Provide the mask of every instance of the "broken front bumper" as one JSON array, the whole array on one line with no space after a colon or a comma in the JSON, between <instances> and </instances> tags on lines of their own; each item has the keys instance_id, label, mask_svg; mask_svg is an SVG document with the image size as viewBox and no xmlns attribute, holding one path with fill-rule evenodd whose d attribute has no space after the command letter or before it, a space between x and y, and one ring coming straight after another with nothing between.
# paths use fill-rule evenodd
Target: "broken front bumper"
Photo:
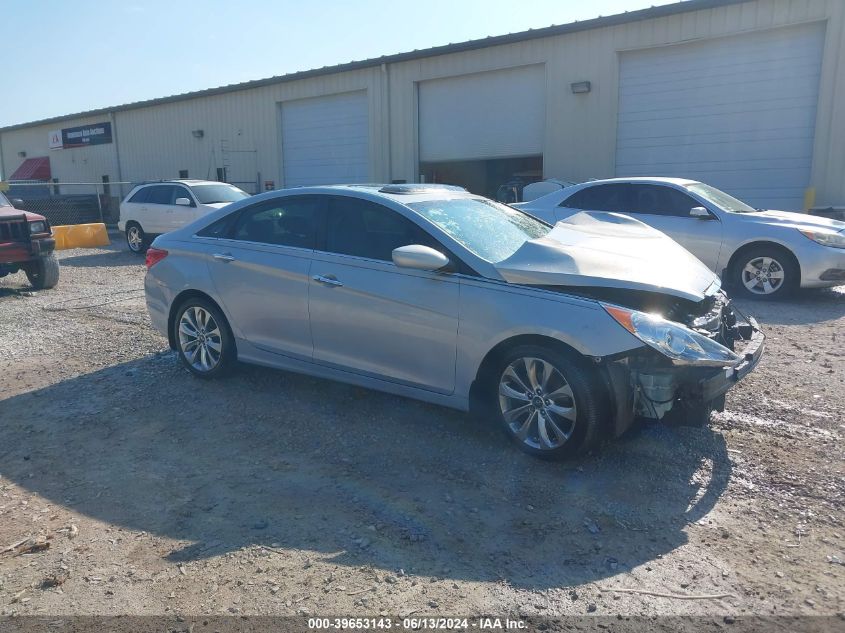
<instances>
[{"instance_id":1,"label":"broken front bumper","mask_svg":"<svg viewBox=\"0 0 845 633\"><path fill-rule=\"evenodd\" d=\"M746 318L732 328L737 346L745 344L737 352L741 358L736 364L722 367L703 367L671 365L665 358L649 350L608 363L605 367L609 388L615 402L615 432L618 436L627 429L636 417L660 420L673 409L680 413L697 409L722 410L724 403L723 395L754 369L761 359L765 348L765 336L754 318Z\"/></svg>"},{"instance_id":2,"label":"broken front bumper","mask_svg":"<svg viewBox=\"0 0 845 633\"><path fill-rule=\"evenodd\" d=\"M697 389L700 393L701 402L709 402L724 394L756 367L763 355L765 344L765 336L755 319L749 317L747 321L750 328L751 337L744 349L740 352L742 359L737 365L726 367L711 377L700 379Z\"/></svg>"}]
</instances>

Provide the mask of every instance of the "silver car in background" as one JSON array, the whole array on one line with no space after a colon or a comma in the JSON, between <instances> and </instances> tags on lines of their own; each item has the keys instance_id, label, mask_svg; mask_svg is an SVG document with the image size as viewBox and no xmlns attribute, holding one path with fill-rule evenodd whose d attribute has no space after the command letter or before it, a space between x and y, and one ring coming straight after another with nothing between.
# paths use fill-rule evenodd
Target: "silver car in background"
<instances>
[{"instance_id":1,"label":"silver car in background","mask_svg":"<svg viewBox=\"0 0 845 633\"><path fill-rule=\"evenodd\" d=\"M799 287L829 287L845 284L845 222L800 213L756 209L722 191L701 182L672 178L618 178L582 183L516 206L548 222L554 223L582 210L615 212L629 214L672 237L723 278L730 287L751 298L772 298L784 296Z\"/></svg>"},{"instance_id":2,"label":"silver car in background","mask_svg":"<svg viewBox=\"0 0 845 633\"><path fill-rule=\"evenodd\" d=\"M563 457L588 450L600 440L624 432L636 416L701 423L724 404L724 394L760 361L764 339L755 323L734 312L713 273L667 236L623 215L581 213L553 227L522 212L456 188L420 185L350 185L274 191L238 202L156 239L147 253L146 298L153 325L163 333L191 373L207 378L225 374L237 360L343 381L464 410L473 410L495 421L527 452L544 457Z\"/></svg>"}]
</instances>

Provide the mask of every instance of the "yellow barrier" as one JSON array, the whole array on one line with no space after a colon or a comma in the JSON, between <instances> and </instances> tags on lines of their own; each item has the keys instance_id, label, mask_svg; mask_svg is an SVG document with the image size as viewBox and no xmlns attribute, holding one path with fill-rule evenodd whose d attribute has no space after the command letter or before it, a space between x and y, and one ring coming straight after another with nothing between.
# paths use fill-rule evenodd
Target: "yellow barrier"
<instances>
[{"instance_id":1,"label":"yellow barrier","mask_svg":"<svg viewBox=\"0 0 845 633\"><path fill-rule=\"evenodd\" d=\"M53 236L56 241L56 250L62 250L78 248L92 248L110 245L105 223L93 223L91 224L52 226Z\"/></svg>"}]
</instances>

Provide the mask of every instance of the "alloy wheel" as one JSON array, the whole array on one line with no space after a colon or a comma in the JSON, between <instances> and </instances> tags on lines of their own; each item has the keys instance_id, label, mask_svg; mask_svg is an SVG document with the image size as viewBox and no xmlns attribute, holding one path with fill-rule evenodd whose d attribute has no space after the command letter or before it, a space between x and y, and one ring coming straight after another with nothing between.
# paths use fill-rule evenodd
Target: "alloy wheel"
<instances>
[{"instance_id":1,"label":"alloy wheel","mask_svg":"<svg viewBox=\"0 0 845 633\"><path fill-rule=\"evenodd\" d=\"M178 335L180 347L186 360L195 370L205 373L212 371L220 363L222 352L222 339L220 329L212 314L204 308L199 306L190 306L183 311L179 322Z\"/></svg>"},{"instance_id":2,"label":"alloy wheel","mask_svg":"<svg viewBox=\"0 0 845 633\"><path fill-rule=\"evenodd\" d=\"M574 432L577 418L577 410L572 389L562 373L549 362L535 357L517 358L510 363L501 376L498 389L500 409L505 422L516 437L527 446L541 450L557 449L567 442Z\"/></svg>"},{"instance_id":3,"label":"alloy wheel","mask_svg":"<svg viewBox=\"0 0 845 633\"><path fill-rule=\"evenodd\" d=\"M757 295L770 295L781 289L785 280L785 273L783 265L772 257L762 256L750 260L741 271L741 280L746 289L750 292Z\"/></svg>"},{"instance_id":4,"label":"alloy wheel","mask_svg":"<svg viewBox=\"0 0 845 633\"><path fill-rule=\"evenodd\" d=\"M127 242L131 251L137 252L141 250L143 243L143 237L140 229L136 226L131 226L127 231Z\"/></svg>"}]
</instances>

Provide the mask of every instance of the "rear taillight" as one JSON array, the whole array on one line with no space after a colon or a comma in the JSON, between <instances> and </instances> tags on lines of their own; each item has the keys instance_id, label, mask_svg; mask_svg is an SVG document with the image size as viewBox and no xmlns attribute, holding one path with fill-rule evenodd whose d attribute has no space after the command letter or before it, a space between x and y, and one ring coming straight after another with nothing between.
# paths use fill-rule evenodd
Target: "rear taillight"
<instances>
[{"instance_id":1,"label":"rear taillight","mask_svg":"<svg viewBox=\"0 0 845 633\"><path fill-rule=\"evenodd\" d=\"M167 250L150 247L146 252L146 256L145 263L148 270L157 263L164 259L168 254Z\"/></svg>"}]
</instances>

